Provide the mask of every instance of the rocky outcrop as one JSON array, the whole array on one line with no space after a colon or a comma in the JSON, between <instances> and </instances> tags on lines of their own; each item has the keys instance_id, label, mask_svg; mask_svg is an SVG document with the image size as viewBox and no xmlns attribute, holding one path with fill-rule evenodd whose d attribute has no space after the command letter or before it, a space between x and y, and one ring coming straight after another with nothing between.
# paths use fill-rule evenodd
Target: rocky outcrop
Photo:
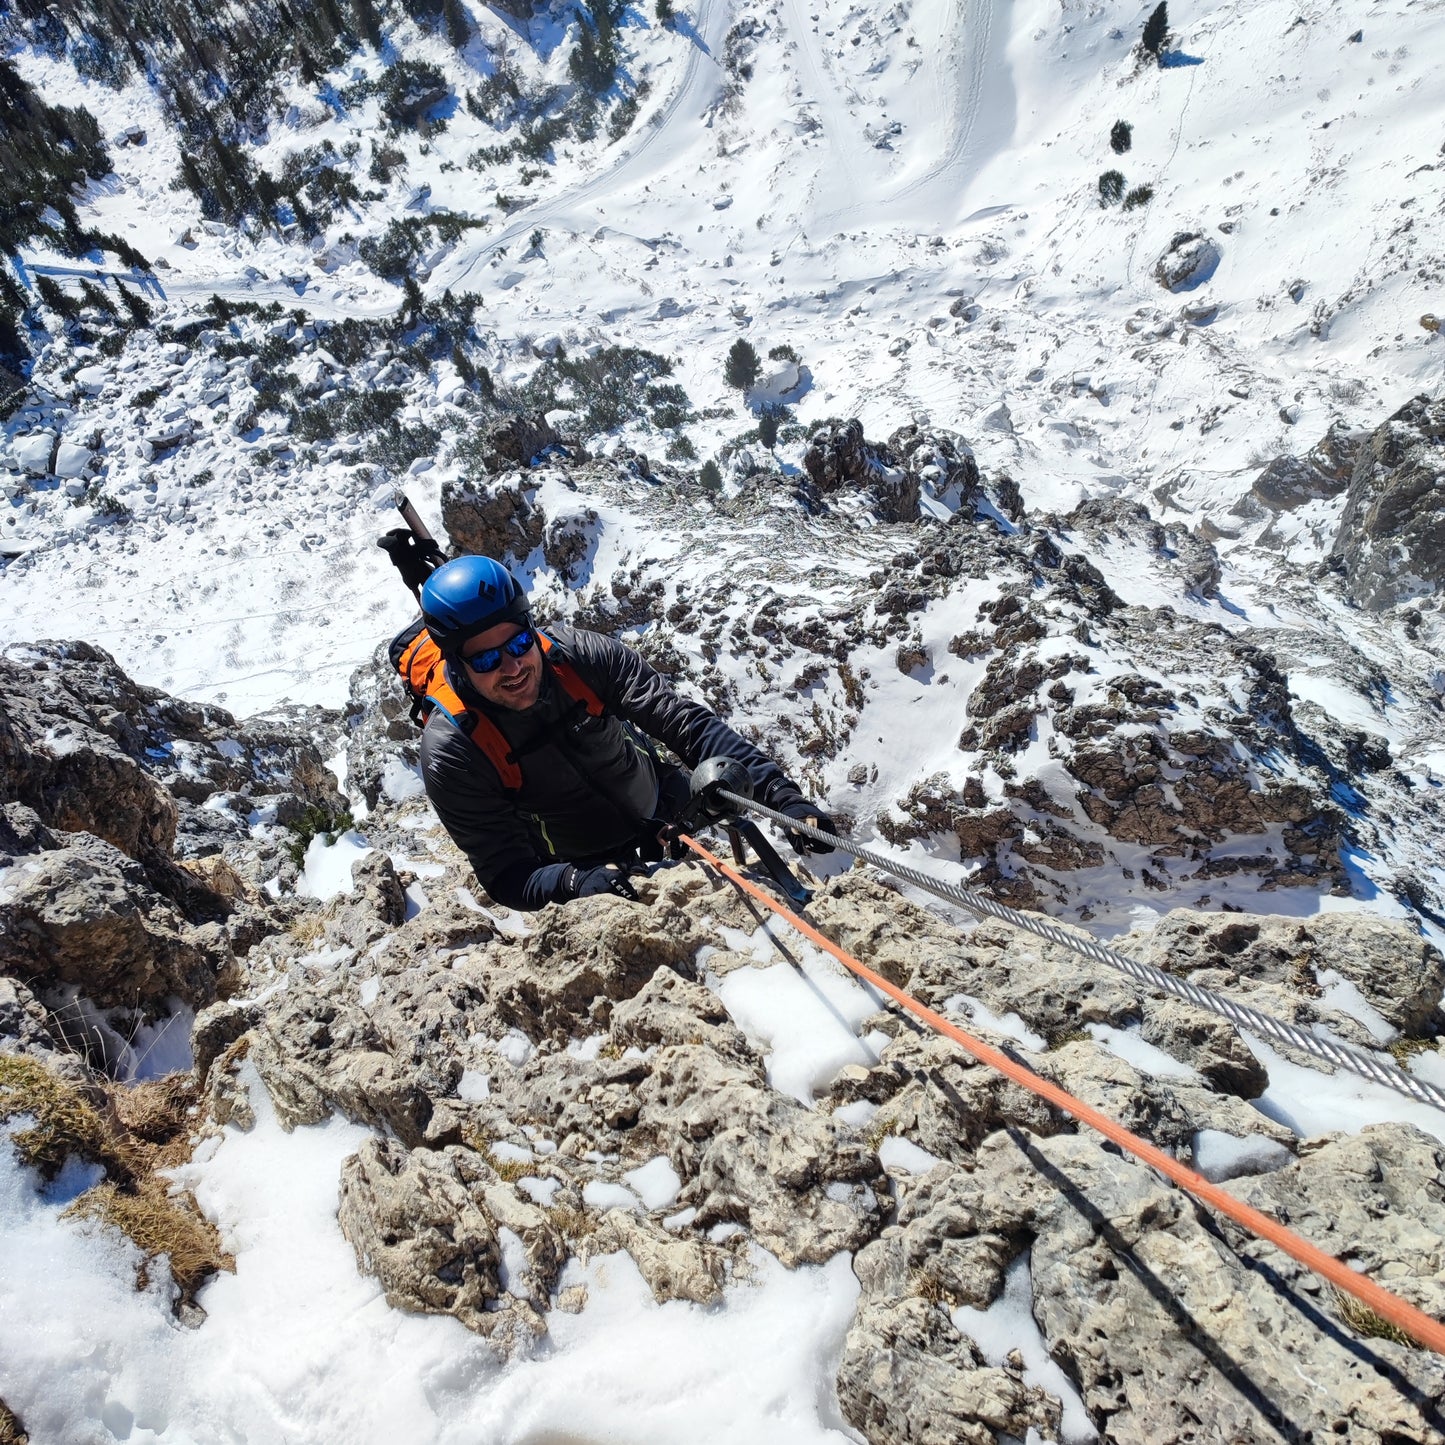
<instances>
[{"instance_id":1,"label":"rocky outcrop","mask_svg":"<svg viewBox=\"0 0 1445 1445\"><path fill-rule=\"evenodd\" d=\"M1351 595L1369 609L1378 610L1435 593L1445 579L1445 400L1421 396L1412 399L1372 434L1360 450L1348 483L1344 508L1333 546L1333 558L1344 572Z\"/></svg>"},{"instance_id":2,"label":"rocky outcrop","mask_svg":"<svg viewBox=\"0 0 1445 1445\"><path fill-rule=\"evenodd\" d=\"M952 510L971 506L981 492L981 474L971 447L960 437L950 433L935 431L914 422L894 431L887 442L888 451L914 480L920 491L925 492Z\"/></svg>"},{"instance_id":3,"label":"rocky outcrop","mask_svg":"<svg viewBox=\"0 0 1445 1445\"><path fill-rule=\"evenodd\" d=\"M865 440L861 422L854 419L844 423L827 424L813 433L803 459L803 466L818 493L826 497L846 488L869 491L881 520L896 522L913 520L918 516L919 476L897 466L887 448L874 447Z\"/></svg>"},{"instance_id":4,"label":"rocky outcrop","mask_svg":"<svg viewBox=\"0 0 1445 1445\"><path fill-rule=\"evenodd\" d=\"M1293 1298L1268 1284L1281 1258L1227 1227L1040 1100L940 1039L882 1013L866 1021L877 1061L841 1067L811 1108L771 1086L768 1059L728 1015L714 982L757 962L733 950L756 924L732 892L686 864L639 881L642 903L606 898L542 911L524 936L500 932L487 917L440 902L461 869L428 885L437 903L398 923L388 867L359 867L356 897L326 905L333 928L361 909L385 931L322 972L297 966L262 1006L217 1005L196 1022L218 1117L247 1122L239 1062L254 1064L288 1126L340 1111L378 1131L343 1171L341 1228L393 1307L450 1314L506 1351L545 1331L550 1309L581 1307L577 1290L557 1294L568 1258L625 1250L658 1301L716 1302L760 1246L790 1268L852 1252L861 1293L837 1369L842 1414L869 1441L1058 1437L1062 1410L1083 1411L1109 1445L1184 1433L1192 1410L1199 1438L1269 1438L1282 1418L1363 1444L1386 1418L1429 1440L1419 1406L1445 1383L1430 1358L1374 1341L1384 1372L1357 1370L1353 1327L1330 1296L1296 1303L1309 1281L1287 1267ZM1439 1145L1403 1125L1309 1145L1247 1103L1265 1084L1262 1067L1233 1027L1053 945L986 921L965 934L856 870L821 885L809 910L815 925L934 1007L956 1015L978 1004L1026 1032L1022 1053L1036 1070L1187 1162L1221 1137L1249 1144L1216 1170L1258 1203L1385 1280L1407 1272L1413 1299L1430 1311L1442 1307L1445 1215L1425 1183L1439 1171ZM1291 920L1178 911L1120 947L1291 1019L1359 1040L1359 1027L1327 998L1331 968L1408 1035L1435 1028L1442 960L1403 925L1347 913ZM970 1330L1008 1285L1080 1399ZM1091 1038L1091 1025L1137 1030L1188 1067L1164 1077L1146 1073ZM893 1135L927 1152L919 1163L884 1165Z\"/></svg>"},{"instance_id":5,"label":"rocky outcrop","mask_svg":"<svg viewBox=\"0 0 1445 1445\"><path fill-rule=\"evenodd\" d=\"M936 1357L926 1353L900 1361L888 1337L864 1335L871 1302L916 1296L939 1303L914 1310L948 1346L953 1306L985 1307L1001 1293L1007 1264L1027 1253L1033 1313L1051 1354L1077 1383L1085 1408L1104 1439L1122 1445L1171 1438L1220 1440L1298 1438L1376 1439L1395 1432L1420 1441L1438 1438L1432 1405L1443 1376L1439 1360L1398 1346L1379 1346L1388 1363L1380 1373L1357 1368L1354 1341L1339 1325L1334 1302L1301 1303L1302 1271L1281 1254L1206 1222L1192 1201L1131 1160L1112 1156L1083 1134L1037 1139L999 1131L982 1142L969 1169L935 1168L900 1199L896 1225L858 1257L864 1296L840 1377L840 1395L858 1424L872 1400L897 1401L929 1380ZM1314 1153L1278 1173L1251 1179L1245 1190L1262 1203L1311 1197L1320 1216L1289 1217L1308 1234L1314 1224L1344 1244L1322 1217L1340 1189L1350 1197L1346 1216L1380 1189L1377 1182L1413 1148L1428 1171L1438 1150L1407 1126L1379 1126L1351 1140L1345 1161ZM1420 1259L1413 1251L1438 1247L1445 1224L1443 1206L1415 1194L1404 1209L1417 1234L1406 1254L1421 1267L1433 1300L1440 1258ZM974 1388L993 1408L1036 1409L1018 1378L986 1374ZM900 1365L876 1387L871 1347ZM979 1373L971 1356L965 1379Z\"/></svg>"},{"instance_id":6,"label":"rocky outcrop","mask_svg":"<svg viewBox=\"0 0 1445 1445\"><path fill-rule=\"evenodd\" d=\"M497 1224L486 1208L486 1184L499 1185L494 1174L466 1149L408 1151L395 1140L370 1140L343 1165L337 1222L355 1250L359 1269L378 1278L391 1305L414 1312L452 1315L468 1328L509 1346L544 1332L544 1323L526 1298L511 1294L503 1285L504 1268Z\"/></svg>"},{"instance_id":7,"label":"rocky outcrop","mask_svg":"<svg viewBox=\"0 0 1445 1445\"><path fill-rule=\"evenodd\" d=\"M542 543L546 522L545 514L533 499L534 488L524 477L493 482L444 482L441 495L442 521L455 553L487 556L500 561L525 558Z\"/></svg>"},{"instance_id":8,"label":"rocky outcrop","mask_svg":"<svg viewBox=\"0 0 1445 1445\"><path fill-rule=\"evenodd\" d=\"M1221 259L1221 252L1217 243L1199 232L1181 232L1174 235L1169 246L1156 262L1154 272L1155 280L1167 290L1176 293L1190 291L1203 284L1212 277Z\"/></svg>"},{"instance_id":9,"label":"rocky outcrop","mask_svg":"<svg viewBox=\"0 0 1445 1445\"><path fill-rule=\"evenodd\" d=\"M237 985L239 972L228 937L217 923L192 927L172 903L153 889L143 867L116 847L89 834L54 831L37 851L0 857L0 878L4 882L0 913L0 967L58 1004L68 988L104 1008L156 1007L173 995L198 1008Z\"/></svg>"},{"instance_id":10,"label":"rocky outcrop","mask_svg":"<svg viewBox=\"0 0 1445 1445\"><path fill-rule=\"evenodd\" d=\"M229 840L246 835L246 817L253 811L297 819L310 807L335 815L345 808L318 746L327 725L325 713L279 714L239 722L221 708L187 703L131 681L109 655L85 642L33 644L0 657L0 792L32 807L46 824L65 831L92 833L144 864L154 885L187 909L200 906L194 876L175 870L171 856L199 857L219 852ZM220 795L224 808L202 807Z\"/></svg>"},{"instance_id":11,"label":"rocky outcrop","mask_svg":"<svg viewBox=\"0 0 1445 1445\"><path fill-rule=\"evenodd\" d=\"M1036 1430L1056 1439L1062 1410L1058 1401L1024 1382L1021 1369L987 1367L978 1347L954 1326L946 1313L928 1299L909 1296L907 1275L887 1282L881 1298L868 1300L860 1309L848 1333L837 1382L840 1404L847 1421L862 1433L870 1445L992 1445L1002 1436L1023 1439ZM881 1271L880 1261L866 1250L857 1265L862 1278Z\"/></svg>"}]
</instances>

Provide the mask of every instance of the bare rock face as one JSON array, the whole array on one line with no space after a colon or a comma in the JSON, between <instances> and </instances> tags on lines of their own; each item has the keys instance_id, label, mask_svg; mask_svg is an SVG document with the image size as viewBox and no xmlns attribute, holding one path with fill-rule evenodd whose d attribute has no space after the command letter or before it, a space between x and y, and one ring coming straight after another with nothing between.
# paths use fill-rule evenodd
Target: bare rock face
<instances>
[{"instance_id":1,"label":"bare rock face","mask_svg":"<svg viewBox=\"0 0 1445 1445\"><path fill-rule=\"evenodd\" d=\"M1445 958L1404 921L1351 912L1323 913L1303 920L1248 914L1204 915L1176 909L1129 950L1143 961L1186 975L1208 970L1212 987L1234 994L1257 987L1292 988L1316 997L1326 982L1341 979L1353 984L1390 1025L1412 1036L1430 1035L1442 1027L1440 1002L1445 983ZM1354 1022L1336 1014L1327 1021L1341 1033L1354 1032Z\"/></svg>"},{"instance_id":2,"label":"bare rock face","mask_svg":"<svg viewBox=\"0 0 1445 1445\"><path fill-rule=\"evenodd\" d=\"M724 1254L700 1240L678 1238L626 1211L615 1209L606 1214L598 1244L605 1247L609 1244L624 1250L631 1256L658 1303L685 1299L704 1306L721 1298L724 1276Z\"/></svg>"},{"instance_id":3,"label":"bare rock face","mask_svg":"<svg viewBox=\"0 0 1445 1445\"><path fill-rule=\"evenodd\" d=\"M154 890L143 866L109 843L86 833L50 833L49 846L17 856L0 855L6 885L0 909L0 969L21 979L48 998L58 1001L67 988L77 991L101 1007L156 1007L172 995L202 1007L235 986L240 976L228 937L218 925L192 926L169 900Z\"/></svg>"},{"instance_id":4,"label":"bare rock face","mask_svg":"<svg viewBox=\"0 0 1445 1445\"><path fill-rule=\"evenodd\" d=\"M1222 1439L1334 1438L1368 1440L1398 1432L1409 1439L1435 1440L1431 1405L1445 1382L1445 1364L1424 1352L1382 1345L1387 1371L1359 1369L1354 1343L1329 1317L1339 1307L1330 1299L1301 1306L1296 1290L1319 1291L1285 1257L1250 1240L1238 1256L1186 1197L1131 1160L1112 1155L1087 1136L1063 1134L1038 1141L1018 1132L993 1134L979 1147L972 1170L935 1169L899 1202L897 1243L887 1235L860 1256L858 1270L866 1292L860 1322L870 1298L894 1295L911 1276L915 1293L978 1307L998 1295L1007 1263L1029 1248L1033 1312L1052 1355L1078 1383L1085 1407L1107 1441L1130 1445L1172 1438ZM1341 1192L1366 1204L1395 1153L1371 1128L1350 1173L1314 1155L1246 1186L1261 1199L1307 1190L1324 1212ZM1445 1223L1439 1202L1412 1195L1404 1213L1416 1247L1431 1249ZM1431 1292L1439 1286L1439 1256L1420 1261ZM897 1382L900 1395L927 1368L926 1363ZM840 1393L851 1396L857 1386L840 1378ZM1389 1126L1414 1140L1422 1137L1406 1126ZM1268 1256L1269 1272L1250 1266ZM1285 1291L1270 1283L1283 1272Z\"/></svg>"},{"instance_id":5,"label":"bare rock face","mask_svg":"<svg viewBox=\"0 0 1445 1445\"><path fill-rule=\"evenodd\" d=\"M389 661L386 643L379 643L370 661L352 673L344 709L348 784L363 795L369 808L375 809L384 793L411 786L407 780L414 776L419 784L418 764L421 727L410 717L410 702L395 669Z\"/></svg>"},{"instance_id":6,"label":"bare rock face","mask_svg":"<svg viewBox=\"0 0 1445 1445\"><path fill-rule=\"evenodd\" d=\"M565 1038L582 1019L605 1028L613 1003L633 997L663 967L692 973L694 956L702 941L694 917L673 906L642 914L620 898L602 897L583 901L577 908L548 910L540 915L537 930L524 942L524 958L515 969L502 973L493 983L491 1001L501 1019L535 1036L561 1031Z\"/></svg>"},{"instance_id":7,"label":"bare rock face","mask_svg":"<svg viewBox=\"0 0 1445 1445\"><path fill-rule=\"evenodd\" d=\"M169 854L176 835L177 809L175 801L138 761L144 746L130 717L144 711L144 702L106 655L86 643L36 649L26 662L0 657L0 784L6 796L28 804L46 824L67 832L90 832L134 858ZM65 684L82 672L102 686L97 708L91 706L92 689L79 696Z\"/></svg>"},{"instance_id":8,"label":"bare rock face","mask_svg":"<svg viewBox=\"0 0 1445 1445\"><path fill-rule=\"evenodd\" d=\"M187 703L133 682L105 652L83 642L28 645L0 661L0 792L30 805L49 826L100 837L145 865L154 885L188 911L206 907L224 914L222 900L202 898L195 877L175 868L172 854L194 857L215 854L233 836L246 836L245 822L225 823L236 811L199 807L220 792L247 812L264 797L273 811L298 816L311 805L335 815L345 807L318 745L327 722L325 714L277 714L240 723L221 708Z\"/></svg>"},{"instance_id":9,"label":"bare rock face","mask_svg":"<svg viewBox=\"0 0 1445 1445\"><path fill-rule=\"evenodd\" d=\"M1373 433L1362 448L1351 475L1333 553L1345 574L1352 597L1374 611L1435 593L1445 579L1445 399L1432 400L1422 395L1411 400Z\"/></svg>"},{"instance_id":10,"label":"bare rock face","mask_svg":"<svg viewBox=\"0 0 1445 1445\"><path fill-rule=\"evenodd\" d=\"M455 553L480 555L503 561L510 557L522 559L543 542L547 517L531 496L533 489L521 476L493 482L445 482L441 494L442 519Z\"/></svg>"},{"instance_id":11,"label":"bare rock face","mask_svg":"<svg viewBox=\"0 0 1445 1445\"><path fill-rule=\"evenodd\" d=\"M871 494L880 520L891 522L913 521L919 516L919 475L897 466L888 449L873 446L865 440L861 422L854 418L846 423L823 427L814 433L803 459L804 468L819 493L825 495L847 488L868 490ZM959 470L966 469L960 458Z\"/></svg>"},{"instance_id":12,"label":"bare rock face","mask_svg":"<svg viewBox=\"0 0 1445 1445\"><path fill-rule=\"evenodd\" d=\"M1304 456L1282 456L1268 463L1256 477L1247 499L1233 510L1242 515L1252 506L1275 512L1291 511L1309 502L1336 497L1347 489L1360 450L1361 438L1336 421L1325 436Z\"/></svg>"},{"instance_id":13,"label":"bare rock face","mask_svg":"<svg viewBox=\"0 0 1445 1445\"><path fill-rule=\"evenodd\" d=\"M745 1223L754 1237L790 1268L800 1263L823 1263L841 1249L856 1249L877 1231L882 1208L876 1187L883 1183L875 1151L842 1123L816 1114L760 1084L753 1070L728 1065L705 1048L684 1046L660 1051L649 1078L639 1088L638 1126L667 1146L675 1169L696 1183L687 1196L696 1200L698 1228L718 1223Z\"/></svg>"},{"instance_id":14,"label":"bare rock face","mask_svg":"<svg viewBox=\"0 0 1445 1445\"><path fill-rule=\"evenodd\" d=\"M1221 252L1216 242L1198 232L1181 232L1174 236L1169 246L1155 264L1154 273L1156 281L1167 290L1176 293L1191 291L1208 280L1214 273L1221 259Z\"/></svg>"}]
</instances>

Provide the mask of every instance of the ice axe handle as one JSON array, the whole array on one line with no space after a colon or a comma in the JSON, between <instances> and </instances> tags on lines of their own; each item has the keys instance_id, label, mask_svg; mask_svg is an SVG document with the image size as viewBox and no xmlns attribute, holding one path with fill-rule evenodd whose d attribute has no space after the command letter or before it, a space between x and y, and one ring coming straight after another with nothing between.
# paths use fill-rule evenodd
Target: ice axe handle
<instances>
[{"instance_id":1,"label":"ice axe handle","mask_svg":"<svg viewBox=\"0 0 1445 1445\"><path fill-rule=\"evenodd\" d=\"M405 494L399 491L395 495L395 504L407 526L418 540L435 544L435 540L418 513Z\"/></svg>"}]
</instances>

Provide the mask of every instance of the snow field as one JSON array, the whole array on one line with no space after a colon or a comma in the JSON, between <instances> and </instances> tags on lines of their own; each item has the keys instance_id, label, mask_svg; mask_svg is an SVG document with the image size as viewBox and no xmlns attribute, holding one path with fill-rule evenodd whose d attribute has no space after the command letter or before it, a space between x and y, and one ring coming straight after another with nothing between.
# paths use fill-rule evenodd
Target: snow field
<instances>
[{"instance_id":1,"label":"snow field","mask_svg":"<svg viewBox=\"0 0 1445 1445\"><path fill-rule=\"evenodd\" d=\"M119 1438L140 1445L276 1445L302 1438L316 1445L387 1445L400 1439L423 1445L602 1445L606 1441L806 1442L851 1439L832 1412L830 1381L858 1292L846 1257L790 1272L754 1249L754 1283L731 1288L722 1306L657 1305L626 1255L596 1257L584 1268L573 1262L561 1285L585 1284L588 1303L580 1315L552 1312L550 1340L531 1357L500 1364L488 1345L448 1318L409 1315L387 1307L375 1280L362 1276L335 1220L339 1169L369 1131L337 1120L285 1134L257 1076L249 1080L258 1124L247 1134L229 1126L174 1175L219 1227L238 1268L213 1280L200 1295L208 1317L196 1330L183 1328L170 1316L167 1272L153 1268L151 1286L135 1291L136 1250L110 1231L65 1221L6 1145L0 1151L0 1391L39 1444L110 1445ZM636 1172L651 1197L660 1197L666 1184L656 1162Z\"/></svg>"}]
</instances>

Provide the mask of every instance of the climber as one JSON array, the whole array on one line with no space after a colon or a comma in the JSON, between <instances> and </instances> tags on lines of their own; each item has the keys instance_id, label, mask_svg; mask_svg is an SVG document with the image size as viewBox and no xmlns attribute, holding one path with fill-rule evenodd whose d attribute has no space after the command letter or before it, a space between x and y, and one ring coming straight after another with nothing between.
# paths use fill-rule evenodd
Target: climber
<instances>
[{"instance_id":1,"label":"climber","mask_svg":"<svg viewBox=\"0 0 1445 1445\"><path fill-rule=\"evenodd\" d=\"M628 872L663 855L658 831L680 814L689 797L687 773L660 758L654 743L663 744L689 767L716 756L732 757L747 767L757 799L792 818L835 833L829 814L807 800L776 764L700 704L681 697L634 650L604 635L565 626L536 628L522 589L505 567L487 558L463 555L436 568L419 589L423 618L393 643L393 658L415 696L424 693L430 712L421 741L422 772L428 797L448 833L469 859L486 892L501 905L523 910L607 892L635 899ZM787 832L788 841L799 853L832 851L806 835Z\"/></svg>"}]
</instances>

